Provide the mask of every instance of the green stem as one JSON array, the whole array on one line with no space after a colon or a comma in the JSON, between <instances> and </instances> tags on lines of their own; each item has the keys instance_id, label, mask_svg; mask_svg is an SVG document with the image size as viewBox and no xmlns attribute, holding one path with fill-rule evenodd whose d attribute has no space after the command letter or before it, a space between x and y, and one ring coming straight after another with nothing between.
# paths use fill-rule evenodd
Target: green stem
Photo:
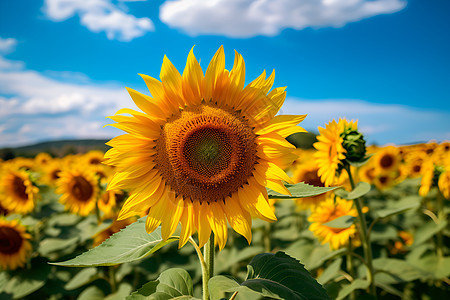
<instances>
[{"instance_id":1,"label":"green stem","mask_svg":"<svg viewBox=\"0 0 450 300\"><path fill-rule=\"evenodd\" d=\"M214 258L215 252L214 237L214 233L211 233L210 238L204 247L204 255L206 267L206 272L203 273L202 284L203 284L203 300L209 300L209 290L208 285L209 279L213 276L214 272Z\"/></svg>"},{"instance_id":2,"label":"green stem","mask_svg":"<svg viewBox=\"0 0 450 300\"><path fill-rule=\"evenodd\" d=\"M207 300L209 299L209 295L208 282L210 277L209 276L209 269L206 263L203 255L201 250L197 244L193 239L191 236L188 241L193 245L195 249L201 265L202 273L202 278L203 296L203 300Z\"/></svg>"},{"instance_id":3,"label":"green stem","mask_svg":"<svg viewBox=\"0 0 450 300\"><path fill-rule=\"evenodd\" d=\"M354 280L355 278L355 273L353 265L352 258L353 249L352 244L351 237L349 237L348 242L348 250L347 254L346 261L347 270L350 275ZM356 298L356 296L355 291L352 291L350 295L351 300L355 300Z\"/></svg>"},{"instance_id":4,"label":"green stem","mask_svg":"<svg viewBox=\"0 0 450 300\"><path fill-rule=\"evenodd\" d=\"M367 262L368 272L367 276L370 283L370 291L372 295L376 297L376 291L374 279L374 270L372 260L372 251L371 247L370 240L368 240L367 230L367 226L366 222L365 217L362 211L362 207L361 198L358 198L353 201L357 210L359 223L359 231L364 252L365 260ZM345 168L348 174L350 183L353 191L355 187L349 164L345 164Z\"/></svg>"},{"instance_id":5,"label":"green stem","mask_svg":"<svg viewBox=\"0 0 450 300\"><path fill-rule=\"evenodd\" d=\"M272 249L271 246L271 223L268 223L268 222L264 224L263 233L263 240L264 248L266 253L270 253Z\"/></svg>"},{"instance_id":6,"label":"green stem","mask_svg":"<svg viewBox=\"0 0 450 300\"><path fill-rule=\"evenodd\" d=\"M445 218L443 203L443 198L444 198L441 192L439 190L437 198L437 211L438 221L439 223L444 222ZM443 241L442 230L440 230L437 234L437 250L436 248L438 258L443 258L444 254L443 248L444 250Z\"/></svg>"},{"instance_id":7,"label":"green stem","mask_svg":"<svg viewBox=\"0 0 450 300\"><path fill-rule=\"evenodd\" d=\"M117 284L115 271L115 267L113 266L109 266L107 267L108 269L109 277L109 281L111 288L112 293L115 293L117 290Z\"/></svg>"}]
</instances>

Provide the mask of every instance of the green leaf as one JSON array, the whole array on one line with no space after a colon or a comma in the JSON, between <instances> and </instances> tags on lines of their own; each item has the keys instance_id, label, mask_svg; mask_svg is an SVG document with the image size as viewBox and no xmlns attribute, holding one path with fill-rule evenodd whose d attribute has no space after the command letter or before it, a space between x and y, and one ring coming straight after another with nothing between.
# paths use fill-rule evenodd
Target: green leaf
<instances>
[{"instance_id":1,"label":"green leaf","mask_svg":"<svg viewBox=\"0 0 450 300\"><path fill-rule=\"evenodd\" d=\"M77 300L104 300L105 297L104 293L99 287L95 286L91 286L87 288L78 296Z\"/></svg>"},{"instance_id":2,"label":"green leaf","mask_svg":"<svg viewBox=\"0 0 450 300\"><path fill-rule=\"evenodd\" d=\"M369 183L363 182L359 182L356 186L351 192L347 192L346 190L342 189L336 190L335 193L338 196L344 199L351 200L353 200L361 197L366 194L371 190L371 186Z\"/></svg>"},{"instance_id":3,"label":"green leaf","mask_svg":"<svg viewBox=\"0 0 450 300\"><path fill-rule=\"evenodd\" d=\"M343 299L347 296L353 291L357 289L365 289L370 285L369 281L361 279L355 279L354 281L347 285L344 285L342 289L340 290L338 295L337 300Z\"/></svg>"},{"instance_id":4,"label":"green leaf","mask_svg":"<svg viewBox=\"0 0 450 300\"><path fill-rule=\"evenodd\" d=\"M416 197L412 196L413 197L408 197L399 202L393 207L382 209L375 212L376 216L380 218L384 218L388 217L405 212L411 209L415 209L419 207L420 205L420 197Z\"/></svg>"},{"instance_id":5,"label":"green leaf","mask_svg":"<svg viewBox=\"0 0 450 300\"><path fill-rule=\"evenodd\" d=\"M111 294L104 298L104 300L122 300L126 298L132 291L132 286L128 283L124 282L120 284L117 291L116 292Z\"/></svg>"},{"instance_id":6,"label":"green leaf","mask_svg":"<svg viewBox=\"0 0 450 300\"><path fill-rule=\"evenodd\" d=\"M97 268L85 268L87 269L83 269L74 276L64 287L67 290L72 290L80 287L91 282L97 278L98 278L98 275Z\"/></svg>"},{"instance_id":7,"label":"green leaf","mask_svg":"<svg viewBox=\"0 0 450 300\"><path fill-rule=\"evenodd\" d=\"M39 245L38 251L42 256L47 257L51 254L55 252L57 252L64 249L63 253L67 253L68 254L73 252L77 246L77 242L79 241L79 237L74 237L72 238L67 239L51 238L47 238L41 241Z\"/></svg>"},{"instance_id":8,"label":"green leaf","mask_svg":"<svg viewBox=\"0 0 450 300\"><path fill-rule=\"evenodd\" d=\"M291 192L292 196L284 195L269 189L267 189L269 198L284 199L292 199L308 197L319 195L339 188L340 187L319 187L307 184L302 182L295 184L285 184L286 188Z\"/></svg>"},{"instance_id":9,"label":"green leaf","mask_svg":"<svg viewBox=\"0 0 450 300\"><path fill-rule=\"evenodd\" d=\"M136 222L128 226L112 236L100 245L70 260L52 264L61 266L78 267L101 266L110 266L138 260L143 258L155 252L164 246L174 241L178 240L178 237L172 237L165 241L162 240L160 227L148 235L145 229L146 216Z\"/></svg>"},{"instance_id":10,"label":"green leaf","mask_svg":"<svg viewBox=\"0 0 450 300\"><path fill-rule=\"evenodd\" d=\"M342 258L338 258L329 265L324 271L317 279L318 282L323 285L327 283L339 275L340 267L342 262Z\"/></svg>"},{"instance_id":11,"label":"green leaf","mask_svg":"<svg viewBox=\"0 0 450 300\"><path fill-rule=\"evenodd\" d=\"M422 271L416 267L403 260L390 258L380 258L373 260L373 267L378 271L383 271L376 274L375 277L377 281L388 284L393 284L405 282L409 282L429 275Z\"/></svg>"},{"instance_id":12,"label":"green leaf","mask_svg":"<svg viewBox=\"0 0 450 300\"><path fill-rule=\"evenodd\" d=\"M39 258L32 262L32 265L31 269L21 269L10 278L8 278L8 282L3 286L3 291L7 293L12 294L15 299L24 297L36 291L45 285L45 283L50 272L50 266L43 261L43 260Z\"/></svg>"},{"instance_id":13,"label":"green leaf","mask_svg":"<svg viewBox=\"0 0 450 300\"><path fill-rule=\"evenodd\" d=\"M160 274L157 280L148 282L138 290L126 298L128 300L139 300L143 299L162 300L172 299L183 300L197 299L193 297L193 287L192 280L188 272L183 269L177 268L173 268L165 271Z\"/></svg>"},{"instance_id":14,"label":"green leaf","mask_svg":"<svg viewBox=\"0 0 450 300\"><path fill-rule=\"evenodd\" d=\"M348 215L344 215L328 222L323 224L324 225L333 228L348 228L354 224L355 217Z\"/></svg>"},{"instance_id":15,"label":"green leaf","mask_svg":"<svg viewBox=\"0 0 450 300\"><path fill-rule=\"evenodd\" d=\"M446 220L442 220L437 224L433 222L428 222L421 227L418 228L414 235L414 239L413 246L414 247L421 244L421 243L425 242L437 233L443 229L447 226L447 222Z\"/></svg>"},{"instance_id":16,"label":"green leaf","mask_svg":"<svg viewBox=\"0 0 450 300\"><path fill-rule=\"evenodd\" d=\"M328 295L321 285L312 277L302 264L295 259L282 252L277 252L276 254L268 253L260 254L254 257L248 266L248 271L247 278L242 284L238 285L231 283L227 286L226 291L231 291L232 289L239 290L244 286L258 293L264 297L269 297L277 299L296 299L303 300L307 299L311 300L316 299L329 299ZM217 281L210 281L210 286L211 290L216 290L221 289ZM223 277L219 283L223 285Z\"/></svg>"}]
</instances>

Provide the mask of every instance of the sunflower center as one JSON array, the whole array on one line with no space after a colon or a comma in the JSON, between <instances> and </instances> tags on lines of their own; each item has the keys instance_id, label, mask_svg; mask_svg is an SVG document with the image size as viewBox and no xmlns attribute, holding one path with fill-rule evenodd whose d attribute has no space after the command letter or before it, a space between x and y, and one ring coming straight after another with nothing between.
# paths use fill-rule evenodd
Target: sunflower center
<instances>
[{"instance_id":1,"label":"sunflower center","mask_svg":"<svg viewBox=\"0 0 450 300\"><path fill-rule=\"evenodd\" d=\"M323 187L324 185L320 179L320 178L317 173L317 169L313 169L315 170L307 171L304 175L303 181L308 184L316 186Z\"/></svg>"},{"instance_id":2,"label":"sunflower center","mask_svg":"<svg viewBox=\"0 0 450 300\"><path fill-rule=\"evenodd\" d=\"M204 104L186 109L169 119L162 129L162 133L156 144L157 153L155 162L163 177L176 194L192 201L209 202L223 200L228 196L237 191L240 186L247 182L248 177L252 174L254 166L257 160L256 151L256 136L245 120L235 112L230 112L212 105Z\"/></svg>"},{"instance_id":3,"label":"sunflower center","mask_svg":"<svg viewBox=\"0 0 450 300\"><path fill-rule=\"evenodd\" d=\"M0 253L6 254L10 254L17 253L21 246L23 242L23 239L19 232L18 232L12 228L6 227L0 227Z\"/></svg>"},{"instance_id":4,"label":"sunflower center","mask_svg":"<svg viewBox=\"0 0 450 300\"><path fill-rule=\"evenodd\" d=\"M28 198L28 196L26 192L26 187L22 178L15 176L13 182L13 186L14 192L19 198L23 200L27 200Z\"/></svg>"},{"instance_id":5,"label":"sunflower center","mask_svg":"<svg viewBox=\"0 0 450 300\"><path fill-rule=\"evenodd\" d=\"M392 166L394 162L394 160L392 156L390 155L385 155L381 158L380 162L380 166L383 168L388 168Z\"/></svg>"},{"instance_id":6,"label":"sunflower center","mask_svg":"<svg viewBox=\"0 0 450 300\"><path fill-rule=\"evenodd\" d=\"M93 188L91 184L82 176L75 176L73 179L73 183L71 191L74 197L75 197L79 200L85 202L89 200L93 194Z\"/></svg>"}]
</instances>

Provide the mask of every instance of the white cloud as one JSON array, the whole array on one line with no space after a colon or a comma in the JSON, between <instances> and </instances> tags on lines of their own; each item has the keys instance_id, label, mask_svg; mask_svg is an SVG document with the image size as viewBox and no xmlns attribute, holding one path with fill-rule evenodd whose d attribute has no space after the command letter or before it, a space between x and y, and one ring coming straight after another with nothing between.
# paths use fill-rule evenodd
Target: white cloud
<instances>
[{"instance_id":1,"label":"white cloud","mask_svg":"<svg viewBox=\"0 0 450 300\"><path fill-rule=\"evenodd\" d=\"M369 142L374 143L381 143L394 142L398 144L425 141L433 139L441 141L449 139L450 135L450 112L443 111L422 109L396 104L382 104L372 103L360 100L344 99L334 99L316 100L292 98L287 98L281 110L280 114L308 114L307 118L301 124L306 130L318 131L318 126L323 127L327 123L333 119L338 120L340 116L349 119L359 119L358 125L360 129L366 136Z\"/></svg>"},{"instance_id":2,"label":"white cloud","mask_svg":"<svg viewBox=\"0 0 450 300\"><path fill-rule=\"evenodd\" d=\"M142 36L147 32L155 30L153 23L148 17L138 18L120 9L119 6L112 4L110 0L46 0L43 10L47 17L57 22L66 20L78 14L81 24L90 30L97 33L101 32L105 32L108 39L116 39L120 41L128 42L135 38Z\"/></svg>"},{"instance_id":3,"label":"white cloud","mask_svg":"<svg viewBox=\"0 0 450 300\"><path fill-rule=\"evenodd\" d=\"M0 53L2 54L6 54L11 52L14 51L17 44L17 40L12 38L1 38L0 36Z\"/></svg>"},{"instance_id":4,"label":"white cloud","mask_svg":"<svg viewBox=\"0 0 450 300\"><path fill-rule=\"evenodd\" d=\"M213 34L234 37L249 37L258 35L273 36L279 34L284 28L291 28L299 30L309 27L317 28L326 27L341 27L348 23L357 21L380 14L393 13L403 9L406 5L406 1L402 0L208 0L176 0L163 3L160 8L160 19L171 27L179 28L191 35Z\"/></svg>"}]
</instances>

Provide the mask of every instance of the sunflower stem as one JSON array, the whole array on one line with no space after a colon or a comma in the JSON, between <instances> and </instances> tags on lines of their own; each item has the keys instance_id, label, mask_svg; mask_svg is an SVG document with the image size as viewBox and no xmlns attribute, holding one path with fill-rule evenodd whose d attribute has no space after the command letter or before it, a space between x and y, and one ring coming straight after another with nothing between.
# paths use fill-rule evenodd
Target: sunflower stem
<instances>
[{"instance_id":1,"label":"sunflower stem","mask_svg":"<svg viewBox=\"0 0 450 300\"><path fill-rule=\"evenodd\" d=\"M108 266L109 280L111 288L112 293L115 293L117 290L117 284L115 271L114 266Z\"/></svg>"},{"instance_id":2,"label":"sunflower stem","mask_svg":"<svg viewBox=\"0 0 450 300\"><path fill-rule=\"evenodd\" d=\"M206 262L201 250L197 244L193 239L191 236L188 241L193 245L195 249L201 265L202 273L202 280L203 296L203 300L207 300L209 299L209 295L208 282L210 277L209 276L209 269Z\"/></svg>"},{"instance_id":3,"label":"sunflower stem","mask_svg":"<svg viewBox=\"0 0 450 300\"><path fill-rule=\"evenodd\" d=\"M445 217L443 203L443 198L444 198L442 194L439 189L437 199L437 215L439 224L445 220ZM437 254L438 258L443 258L444 256L443 245L443 241L442 230L440 230L437 234L436 239L437 237Z\"/></svg>"},{"instance_id":4,"label":"sunflower stem","mask_svg":"<svg viewBox=\"0 0 450 300\"><path fill-rule=\"evenodd\" d=\"M209 279L213 276L214 272L214 263L215 249L214 238L214 234L212 231L210 237L204 248L204 253L205 261L207 268L207 277L203 279L203 288L204 292L203 299L208 300L209 298L209 290L208 285Z\"/></svg>"},{"instance_id":5,"label":"sunflower stem","mask_svg":"<svg viewBox=\"0 0 450 300\"><path fill-rule=\"evenodd\" d=\"M264 248L266 253L270 253L272 249L271 242L271 223L268 223L268 222L264 224L263 235L263 240Z\"/></svg>"},{"instance_id":6,"label":"sunflower stem","mask_svg":"<svg viewBox=\"0 0 450 300\"><path fill-rule=\"evenodd\" d=\"M352 259L353 248L352 245L351 237L349 237L348 242L348 250L346 260L346 264L347 270L350 275L353 279L354 281L355 277L355 273L353 264ZM350 295L350 299L353 300L357 299L356 298L356 294L355 291L352 291Z\"/></svg>"},{"instance_id":7,"label":"sunflower stem","mask_svg":"<svg viewBox=\"0 0 450 300\"><path fill-rule=\"evenodd\" d=\"M364 215L362 211L362 207L361 198L358 198L353 201L357 210L359 223L359 231L364 252L365 259L367 263L368 271L367 275L370 285L370 291L372 295L376 297L376 291L374 279L374 270L372 260L372 251L371 247L370 240L368 240L367 229L367 224ZM354 190L355 186L351 172L349 163L345 163L344 166L345 170L347 171L352 190Z\"/></svg>"}]
</instances>

